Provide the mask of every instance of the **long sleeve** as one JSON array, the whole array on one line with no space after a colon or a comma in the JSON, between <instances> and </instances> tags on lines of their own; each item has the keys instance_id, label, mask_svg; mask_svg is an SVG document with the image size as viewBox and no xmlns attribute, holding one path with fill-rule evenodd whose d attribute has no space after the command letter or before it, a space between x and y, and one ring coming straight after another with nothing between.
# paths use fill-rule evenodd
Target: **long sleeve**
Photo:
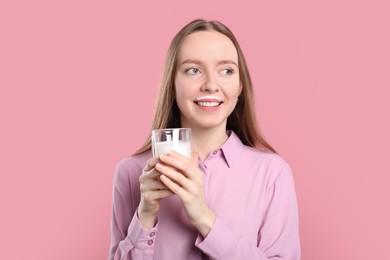
<instances>
[{"instance_id":1,"label":"long sleeve","mask_svg":"<svg viewBox=\"0 0 390 260\"><path fill-rule=\"evenodd\" d=\"M216 222L210 232L204 240L199 236L196 242L196 246L211 257L213 259L222 259L226 260L241 259L253 259L264 260L269 259L300 260L300 244L299 235L298 212L295 190L290 167L286 164L281 170L275 179L273 183L267 190L266 195L269 202L267 206L266 213L258 234L258 241L257 246L254 242L247 241L239 234L236 233L217 216Z\"/></svg>"},{"instance_id":2,"label":"long sleeve","mask_svg":"<svg viewBox=\"0 0 390 260\"><path fill-rule=\"evenodd\" d=\"M152 156L151 151L125 158L117 166L114 179L113 190L111 233L111 242L109 256L109 260L131 260L146 259L173 260L195 260L210 259L233 260L264 260L268 259L279 260L300 260L300 248L297 204L292 174L288 164L279 155L266 152L244 145L234 132L230 132L230 137L222 147L210 153L206 159L198 162L204 178L205 199L208 205L217 216L216 221L207 236L203 238L195 228L189 222L179 197L174 195L164 198L161 202L156 226L149 230L143 229L136 213L140 200L140 189L139 178L146 163Z\"/></svg>"},{"instance_id":3,"label":"long sleeve","mask_svg":"<svg viewBox=\"0 0 390 260\"><path fill-rule=\"evenodd\" d=\"M139 183L135 181L138 178L130 178L129 170L139 171L138 167L124 167L123 164L119 163L116 168L113 187L111 233L111 242L109 256L109 260L135 260L142 259L144 260L153 259L154 244L157 231L157 227L147 230L143 229L135 211L139 202L139 196L135 196L139 193Z\"/></svg>"}]
</instances>

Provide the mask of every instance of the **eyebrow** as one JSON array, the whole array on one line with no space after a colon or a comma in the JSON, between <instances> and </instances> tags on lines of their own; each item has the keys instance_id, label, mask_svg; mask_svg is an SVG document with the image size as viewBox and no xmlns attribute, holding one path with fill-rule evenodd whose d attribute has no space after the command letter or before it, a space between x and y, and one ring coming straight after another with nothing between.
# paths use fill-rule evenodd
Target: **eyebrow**
<instances>
[{"instance_id":1,"label":"eyebrow","mask_svg":"<svg viewBox=\"0 0 390 260\"><path fill-rule=\"evenodd\" d=\"M227 59L229 60L224 60L218 61L217 65L231 64L236 66L238 67L237 63L235 61L231 60ZM187 63L202 64L204 64L201 61L193 59L188 59L184 60L184 61L180 63L180 66Z\"/></svg>"}]
</instances>

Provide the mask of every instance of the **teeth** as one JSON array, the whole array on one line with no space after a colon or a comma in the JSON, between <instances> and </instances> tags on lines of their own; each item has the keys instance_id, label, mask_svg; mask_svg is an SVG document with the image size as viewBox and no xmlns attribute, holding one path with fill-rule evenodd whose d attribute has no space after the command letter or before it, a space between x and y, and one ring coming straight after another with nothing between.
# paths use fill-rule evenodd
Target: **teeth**
<instances>
[{"instance_id":1,"label":"teeth","mask_svg":"<svg viewBox=\"0 0 390 260\"><path fill-rule=\"evenodd\" d=\"M218 102L222 101L221 100L221 98L217 96L202 96L195 98L198 100L196 101L210 100L214 100Z\"/></svg>"},{"instance_id":2,"label":"teeth","mask_svg":"<svg viewBox=\"0 0 390 260\"><path fill-rule=\"evenodd\" d=\"M219 102L197 102L200 106L207 107L214 107L219 105L221 103Z\"/></svg>"}]
</instances>

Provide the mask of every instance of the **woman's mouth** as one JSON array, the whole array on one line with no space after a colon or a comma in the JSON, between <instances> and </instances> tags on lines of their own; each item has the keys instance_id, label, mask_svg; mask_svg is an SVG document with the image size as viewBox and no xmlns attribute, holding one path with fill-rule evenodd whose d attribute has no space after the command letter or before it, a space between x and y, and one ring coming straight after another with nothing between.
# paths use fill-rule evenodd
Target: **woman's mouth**
<instances>
[{"instance_id":1,"label":"woman's mouth","mask_svg":"<svg viewBox=\"0 0 390 260\"><path fill-rule=\"evenodd\" d=\"M222 104L222 102L220 101L194 101L194 103L202 107L216 107Z\"/></svg>"}]
</instances>

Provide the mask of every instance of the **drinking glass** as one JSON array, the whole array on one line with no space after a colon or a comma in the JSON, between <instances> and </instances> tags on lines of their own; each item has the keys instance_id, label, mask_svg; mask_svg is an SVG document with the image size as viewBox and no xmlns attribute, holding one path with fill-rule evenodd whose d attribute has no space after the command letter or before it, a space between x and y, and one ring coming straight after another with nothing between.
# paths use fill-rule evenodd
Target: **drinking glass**
<instances>
[{"instance_id":1,"label":"drinking glass","mask_svg":"<svg viewBox=\"0 0 390 260\"><path fill-rule=\"evenodd\" d=\"M191 144L191 128L169 128L167 129L156 129L152 131L152 147L153 157L158 157L162 154L166 154L170 149L190 158L191 158L191 151L192 153Z\"/></svg>"}]
</instances>

